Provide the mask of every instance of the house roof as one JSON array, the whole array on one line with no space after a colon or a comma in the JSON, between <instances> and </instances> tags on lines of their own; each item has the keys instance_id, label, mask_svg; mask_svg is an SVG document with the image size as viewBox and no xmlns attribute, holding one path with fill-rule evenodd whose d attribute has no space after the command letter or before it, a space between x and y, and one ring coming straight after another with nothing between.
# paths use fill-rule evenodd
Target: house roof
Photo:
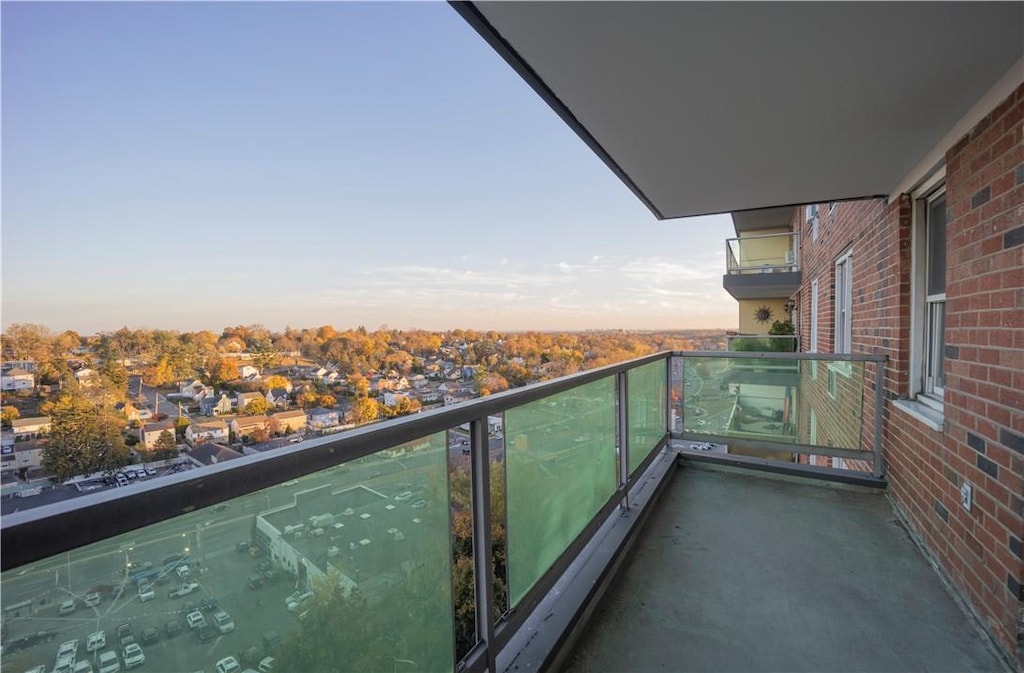
<instances>
[{"instance_id":1,"label":"house roof","mask_svg":"<svg viewBox=\"0 0 1024 673\"><path fill-rule=\"evenodd\" d=\"M25 427L29 426L47 424L51 423L51 417L46 416L42 417L30 417L13 420L11 423L12 429L16 429L20 427Z\"/></svg>"},{"instance_id":2,"label":"house roof","mask_svg":"<svg viewBox=\"0 0 1024 673\"><path fill-rule=\"evenodd\" d=\"M192 458L206 465L211 465L243 457L243 455L229 447L213 442L205 442L192 449L189 453Z\"/></svg>"},{"instance_id":3,"label":"house roof","mask_svg":"<svg viewBox=\"0 0 1024 673\"><path fill-rule=\"evenodd\" d=\"M143 427L143 433L161 432L167 430L174 431L174 421L169 420L146 424Z\"/></svg>"},{"instance_id":4,"label":"house roof","mask_svg":"<svg viewBox=\"0 0 1024 673\"><path fill-rule=\"evenodd\" d=\"M300 418L306 419L307 417L306 412L299 410L292 410L288 411L284 411L275 413L271 415L271 418L278 419L283 419Z\"/></svg>"},{"instance_id":5,"label":"house roof","mask_svg":"<svg viewBox=\"0 0 1024 673\"><path fill-rule=\"evenodd\" d=\"M13 377L14 376L31 376L31 373L21 368L16 367L10 369L3 372L3 376Z\"/></svg>"},{"instance_id":6,"label":"house roof","mask_svg":"<svg viewBox=\"0 0 1024 673\"><path fill-rule=\"evenodd\" d=\"M193 432L203 431L218 430L226 431L228 428L227 423L222 419L213 420L194 423L189 426Z\"/></svg>"},{"instance_id":7,"label":"house roof","mask_svg":"<svg viewBox=\"0 0 1024 673\"><path fill-rule=\"evenodd\" d=\"M289 394L287 388L274 388L269 391L272 396L276 398L279 397L286 396Z\"/></svg>"},{"instance_id":8,"label":"house roof","mask_svg":"<svg viewBox=\"0 0 1024 673\"><path fill-rule=\"evenodd\" d=\"M320 407L309 409L306 413L310 416L320 416L329 414L333 413L337 413L337 410L328 409Z\"/></svg>"},{"instance_id":9,"label":"house roof","mask_svg":"<svg viewBox=\"0 0 1024 673\"><path fill-rule=\"evenodd\" d=\"M258 397L262 397L263 395L257 392L245 392L243 393L238 393L237 397L241 399L254 399Z\"/></svg>"},{"instance_id":10,"label":"house roof","mask_svg":"<svg viewBox=\"0 0 1024 673\"><path fill-rule=\"evenodd\" d=\"M265 425L269 422L269 418L265 415L254 415L256 416L238 417L231 422L241 428L244 427L251 427L261 425Z\"/></svg>"},{"instance_id":11,"label":"house roof","mask_svg":"<svg viewBox=\"0 0 1024 673\"><path fill-rule=\"evenodd\" d=\"M897 194L909 177L936 164L942 153L1020 83L1024 60L1024 3L985 2L885 3L642 2L452 2L452 6L659 219Z\"/></svg>"}]
</instances>

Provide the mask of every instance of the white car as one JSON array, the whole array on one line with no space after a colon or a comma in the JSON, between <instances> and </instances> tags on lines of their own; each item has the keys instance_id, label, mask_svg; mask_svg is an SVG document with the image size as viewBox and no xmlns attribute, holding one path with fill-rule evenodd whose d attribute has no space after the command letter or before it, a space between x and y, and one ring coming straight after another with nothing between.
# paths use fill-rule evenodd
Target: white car
<instances>
[{"instance_id":1,"label":"white car","mask_svg":"<svg viewBox=\"0 0 1024 673\"><path fill-rule=\"evenodd\" d=\"M260 673L272 673L274 665L274 657L265 657L259 662L258 669Z\"/></svg>"},{"instance_id":2,"label":"white car","mask_svg":"<svg viewBox=\"0 0 1024 673\"><path fill-rule=\"evenodd\" d=\"M77 607L77 603L74 599L70 599L65 601L60 604L58 612L61 616L74 613Z\"/></svg>"},{"instance_id":3,"label":"white car","mask_svg":"<svg viewBox=\"0 0 1024 673\"><path fill-rule=\"evenodd\" d=\"M213 624L221 634L226 634L235 630L235 624L231 616L225 610L217 610L212 617Z\"/></svg>"},{"instance_id":4,"label":"white car","mask_svg":"<svg viewBox=\"0 0 1024 673\"><path fill-rule=\"evenodd\" d=\"M93 652L100 649L104 648L106 644L105 631L98 631L90 634L87 638L86 650L89 652Z\"/></svg>"},{"instance_id":5,"label":"white car","mask_svg":"<svg viewBox=\"0 0 1024 673\"><path fill-rule=\"evenodd\" d=\"M84 604L88 607L93 607L99 605L101 601L101 594L97 592L92 592L85 595L84 600Z\"/></svg>"},{"instance_id":6,"label":"white car","mask_svg":"<svg viewBox=\"0 0 1024 673\"><path fill-rule=\"evenodd\" d=\"M112 650L105 650L99 654L98 661L98 673L120 673L120 662L117 654Z\"/></svg>"},{"instance_id":7,"label":"white car","mask_svg":"<svg viewBox=\"0 0 1024 673\"><path fill-rule=\"evenodd\" d=\"M151 600L155 598L155 592L152 585L148 584L144 584L139 587L138 592L138 596L140 601L145 602Z\"/></svg>"},{"instance_id":8,"label":"white car","mask_svg":"<svg viewBox=\"0 0 1024 673\"><path fill-rule=\"evenodd\" d=\"M78 644L78 639L63 642L59 647L57 655L58 659L69 656L74 656L77 654Z\"/></svg>"},{"instance_id":9,"label":"white car","mask_svg":"<svg viewBox=\"0 0 1024 673\"><path fill-rule=\"evenodd\" d=\"M131 643L124 648L123 653L123 658L126 669L130 669L145 663L145 655L140 645L136 643Z\"/></svg>"},{"instance_id":10,"label":"white car","mask_svg":"<svg viewBox=\"0 0 1024 673\"><path fill-rule=\"evenodd\" d=\"M231 655L220 660L216 664L216 669L217 673L238 673L242 670L240 665L236 658Z\"/></svg>"},{"instance_id":11,"label":"white car","mask_svg":"<svg viewBox=\"0 0 1024 673\"><path fill-rule=\"evenodd\" d=\"M200 610L196 610L189 613L186 617L186 621L190 629L199 628L207 624L205 617Z\"/></svg>"},{"instance_id":12,"label":"white car","mask_svg":"<svg viewBox=\"0 0 1024 673\"><path fill-rule=\"evenodd\" d=\"M393 497L397 501L402 501L409 500L413 496L412 492L407 490L400 493Z\"/></svg>"},{"instance_id":13,"label":"white car","mask_svg":"<svg viewBox=\"0 0 1024 673\"><path fill-rule=\"evenodd\" d=\"M287 603L287 608L289 612L294 612L304 603L315 595L310 590L299 594Z\"/></svg>"}]
</instances>

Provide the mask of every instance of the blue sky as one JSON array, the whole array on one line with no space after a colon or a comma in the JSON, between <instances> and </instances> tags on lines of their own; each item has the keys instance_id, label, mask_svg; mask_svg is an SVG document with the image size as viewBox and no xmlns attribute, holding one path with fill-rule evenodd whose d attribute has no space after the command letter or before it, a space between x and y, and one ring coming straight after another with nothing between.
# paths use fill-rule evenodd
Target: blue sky
<instances>
[{"instance_id":1,"label":"blue sky","mask_svg":"<svg viewBox=\"0 0 1024 673\"><path fill-rule=\"evenodd\" d=\"M127 326L191 330L257 322L274 329L292 326L527 329L735 327L736 303L720 288L731 221L725 216L659 222L508 66L444 3L2 3L2 323L31 322L88 333Z\"/></svg>"}]
</instances>

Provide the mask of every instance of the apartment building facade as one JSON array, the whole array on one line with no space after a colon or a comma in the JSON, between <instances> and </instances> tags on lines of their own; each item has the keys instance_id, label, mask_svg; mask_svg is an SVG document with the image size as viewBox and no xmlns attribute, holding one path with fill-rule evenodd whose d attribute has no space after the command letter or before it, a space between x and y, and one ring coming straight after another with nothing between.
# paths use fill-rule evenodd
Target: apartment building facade
<instances>
[{"instance_id":1,"label":"apartment building facade","mask_svg":"<svg viewBox=\"0 0 1024 673\"><path fill-rule=\"evenodd\" d=\"M996 639L1009 650L1020 648L1024 640L1024 293L1024 88L1022 84L944 151L943 160L896 197L810 205L791 209L790 230L801 237L801 284L792 296L801 352L885 354L883 427L889 495L898 511ZM800 388L811 407L821 408L822 380L833 396L850 379L833 370ZM800 456L799 462L857 469L842 459ZM871 423L873 386L860 386L866 426ZM818 420L808 443L828 443L828 428Z\"/></svg>"}]
</instances>

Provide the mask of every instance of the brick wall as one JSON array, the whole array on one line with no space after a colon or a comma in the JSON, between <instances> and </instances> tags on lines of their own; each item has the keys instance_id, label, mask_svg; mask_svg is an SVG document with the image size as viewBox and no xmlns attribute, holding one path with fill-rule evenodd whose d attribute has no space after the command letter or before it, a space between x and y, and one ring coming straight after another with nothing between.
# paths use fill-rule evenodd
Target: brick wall
<instances>
[{"instance_id":1,"label":"brick wall","mask_svg":"<svg viewBox=\"0 0 1024 673\"><path fill-rule=\"evenodd\" d=\"M832 352L834 341L835 259L852 248L853 290L852 340L854 353L883 353L889 358L885 368L884 441L890 497L994 637L1024 664L1024 449L1024 109L1024 85L946 153L947 242L945 430L934 431L892 403L910 394L913 202L908 195L887 204L883 199L838 204L830 215L827 203L819 206L819 237L814 242L803 209L798 209L792 225L803 234L802 258L803 282L799 298L801 350L810 349L810 281L819 279L818 351ZM873 376L869 369L864 388L865 450L873 421ZM960 506L960 486L966 481L974 487L974 505L970 513Z\"/></svg>"}]
</instances>

